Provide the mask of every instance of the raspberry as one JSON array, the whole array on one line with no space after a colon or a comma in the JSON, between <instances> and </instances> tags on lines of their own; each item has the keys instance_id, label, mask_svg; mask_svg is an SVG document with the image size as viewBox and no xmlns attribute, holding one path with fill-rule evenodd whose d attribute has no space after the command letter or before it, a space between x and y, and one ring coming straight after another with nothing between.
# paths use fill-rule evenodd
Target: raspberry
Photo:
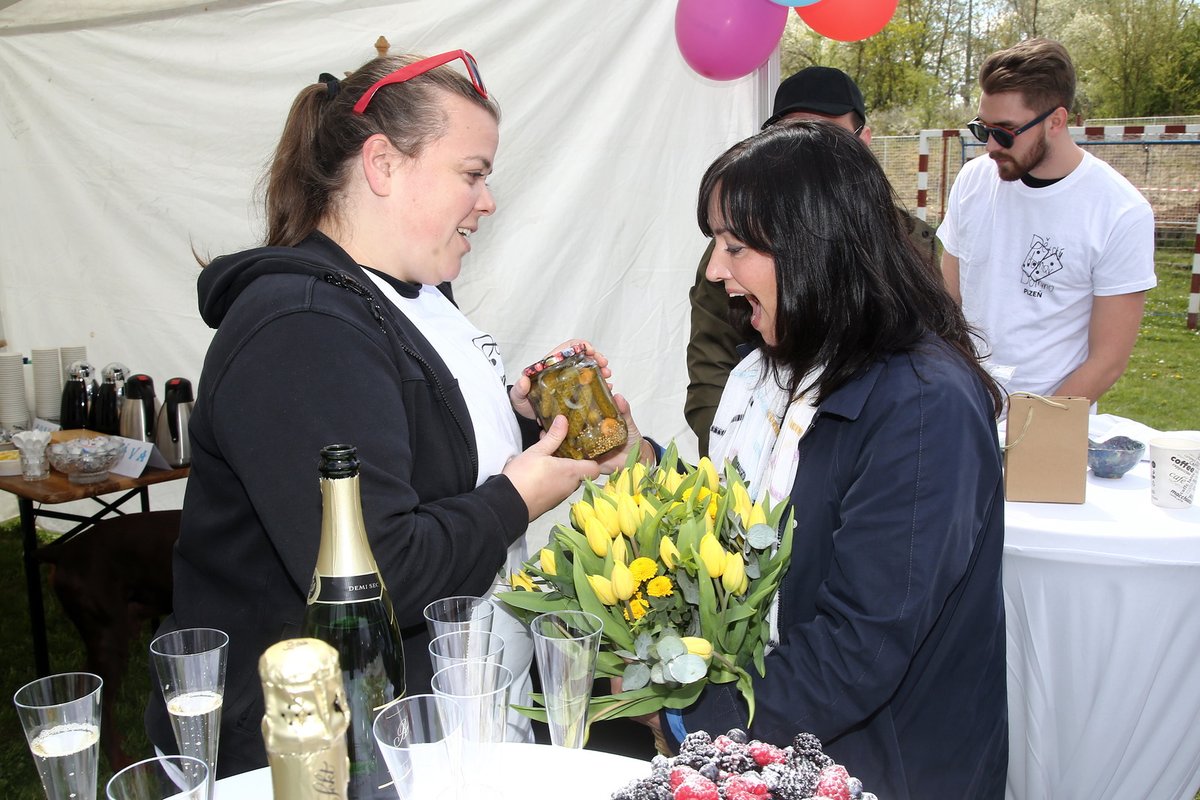
<instances>
[{"instance_id":1,"label":"raspberry","mask_svg":"<svg viewBox=\"0 0 1200 800\"><path fill-rule=\"evenodd\" d=\"M770 791L763 779L756 773L750 773L745 775L733 775L723 785L727 800L735 793L743 793L758 798L766 797Z\"/></svg>"},{"instance_id":2,"label":"raspberry","mask_svg":"<svg viewBox=\"0 0 1200 800\"><path fill-rule=\"evenodd\" d=\"M751 756L759 766L765 766L772 763L786 763L787 757L783 750L770 744L753 740L747 747L748 751Z\"/></svg>"},{"instance_id":3,"label":"raspberry","mask_svg":"<svg viewBox=\"0 0 1200 800\"><path fill-rule=\"evenodd\" d=\"M817 782L814 792L816 796L823 796L831 800L851 800L851 793L847 783L849 776L846 770L843 766L836 764L825 768L819 773Z\"/></svg>"},{"instance_id":4,"label":"raspberry","mask_svg":"<svg viewBox=\"0 0 1200 800\"><path fill-rule=\"evenodd\" d=\"M669 777L669 784L672 791L676 790L688 777L700 775L697 771L689 766L683 765L676 766L670 770Z\"/></svg>"},{"instance_id":5,"label":"raspberry","mask_svg":"<svg viewBox=\"0 0 1200 800\"><path fill-rule=\"evenodd\" d=\"M684 780L674 791L672 800L719 800L719 792L716 784L697 774Z\"/></svg>"},{"instance_id":6,"label":"raspberry","mask_svg":"<svg viewBox=\"0 0 1200 800\"><path fill-rule=\"evenodd\" d=\"M713 741L713 745L722 753L726 752L732 748L739 745L726 735L720 735Z\"/></svg>"}]
</instances>

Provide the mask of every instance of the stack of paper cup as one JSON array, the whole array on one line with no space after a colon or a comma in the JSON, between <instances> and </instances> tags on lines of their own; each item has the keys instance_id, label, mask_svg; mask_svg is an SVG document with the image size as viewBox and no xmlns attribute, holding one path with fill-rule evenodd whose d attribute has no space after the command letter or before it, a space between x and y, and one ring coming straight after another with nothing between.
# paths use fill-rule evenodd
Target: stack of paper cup
<instances>
[{"instance_id":1,"label":"stack of paper cup","mask_svg":"<svg viewBox=\"0 0 1200 800\"><path fill-rule=\"evenodd\" d=\"M1159 437L1149 440L1149 452L1151 464L1151 499L1155 505L1167 508L1187 508L1192 505L1197 487L1197 480L1200 475L1200 440L1180 437Z\"/></svg>"},{"instance_id":2,"label":"stack of paper cup","mask_svg":"<svg viewBox=\"0 0 1200 800\"><path fill-rule=\"evenodd\" d=\"M75 347L63 347L59 349L61 369L60 384L60 390L69 377L69 368L71 364L77 361L87 361L87 350L86 346L77 346Z\"/></svg>"},{"instance_id":3,"label":"stack of paper cup","mask_svg":"<svg viewBox=\"0 0 1200 800\"><path fill-rule=\"evenodd\" d=\"M24 375L24 356L19 353L1 353L0 358L0 428L10 432L17 430L28 430L30 426L30 417L26 394Z\"/></svg>"},{"instance_id":4,"label":"stack of paper cup","mask_svg":"<svg viewBox=\"0 0 1200 800\"><path fill-rule=\"evenodd\" d=\"M35 416L46 421L58 422L60 416L61 398L64 383L60 358L60 352L58 348L31 349L31 359L33 367Z\"/></svg>"}]
</instances>

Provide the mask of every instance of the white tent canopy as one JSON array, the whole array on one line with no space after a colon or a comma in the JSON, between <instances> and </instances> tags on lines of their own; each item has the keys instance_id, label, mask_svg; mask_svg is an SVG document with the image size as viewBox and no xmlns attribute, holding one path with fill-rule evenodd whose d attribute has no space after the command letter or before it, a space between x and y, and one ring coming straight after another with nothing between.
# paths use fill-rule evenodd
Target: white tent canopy
<instances>
[{"instance_id":1,"label":"white tent canopy","mask_svg":"<svg viewBox=\"0 0 1200 800\"><path fill-rule=\"evenodd\" d=\"M159 387L171 376L196 379L212 332L199 319L195 298L196 259L255 245L263 235L256 186L294 94L324 71L341 75L374 56L377 36L386 36L394 52L434 53L461 47L473 53L504 114L493 186L499 212L483 222L455 289L467 316L499 340L510 376L566 337L587 336L612 360L615 388L629 397L641 428L663 441L678 437L685 454L696 448L683 420L689 287L704 243L695 223L695 191L704 168L726 147L755 130L770 99L777 65L735 82L708 82L686 66L674 42L674 3L586 0L305 0L188 2L163 0L0 0L0 316L9 351L83 344L96 367L115 360L152 376ZM158 491L156 506L179 502L178 487Z\"/></svg>"}]
</instances>

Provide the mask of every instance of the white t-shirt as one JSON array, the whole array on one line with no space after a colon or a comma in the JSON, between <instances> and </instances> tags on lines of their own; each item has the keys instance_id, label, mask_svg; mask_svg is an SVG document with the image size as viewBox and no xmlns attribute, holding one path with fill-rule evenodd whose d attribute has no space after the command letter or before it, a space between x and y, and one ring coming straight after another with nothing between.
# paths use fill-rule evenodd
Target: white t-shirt
<instances>
[{"instance_id":1,"label":"white t-shirt","mask_svg":"<svg viewBox=\"0 0 1200 800\"><path fill-rule=\"evenodd\" d=\"M959 259L959 282L965 317L987 340L980 352L991 352L988 366L1008 390L1050 395L1088 356L1088 333L1093 297L1120 295L1154 288L1154 213L1142 194L1108 164L1086 152L1082 161L1068 176L1048 187L1032 188L1019 181L1000 181L994 161L981 155L963 166L951 190L947 214L936 232L947 252Z\"/></svg>"}]
</instances>

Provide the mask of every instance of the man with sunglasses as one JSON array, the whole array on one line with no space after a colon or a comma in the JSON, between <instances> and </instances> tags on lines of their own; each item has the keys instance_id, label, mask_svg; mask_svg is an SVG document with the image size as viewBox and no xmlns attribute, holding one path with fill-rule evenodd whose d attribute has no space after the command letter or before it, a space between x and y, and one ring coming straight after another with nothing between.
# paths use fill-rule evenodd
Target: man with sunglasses
<instances>
[{"instance_id":1,"label":"man with sunglasses","mask_svg":"<svg viewBox=\"0 0 1200 800\"><path fill-rule=\"evenodd\" d=\"M741 359L737 348L748 340L730 320L731 313L748 315L748 305L743 298L729 298L721 284L708 281L704 275L715 245L711 242L699 263L694 285L689 294L691 306L691 330L687 353L689 383L685 405L685 418L698 438L701 455L707 452L710 427L730 371ZM867 125L863 95L849 75L836 68L812 65L781 81L774 98L773 113L762 125L762 129L794 120L823 119L855 133L866 143L870 142L871 130ZM904 217L910 240L931 265L936 264L936 242L932 228L902 209L897 209Z\"/></svg>"},{"instance_id":2,"label":"man with sunglasses","mask_svg":"<svg viewBox=\"0 0 1200 800\"><path fill-rule=\"evenodd\" d=\"M1038 37L988 56L980 71L981 96L978 117L967 125L974 136L986 145L988 158L976 158L964 165L951 190L947 214L936 234L945 248L941 265L948 290L962 303L966 317L982 334L981 352L990 353L989 368L1009 392L1026 391L1042 395L1086 396L1094 403L1122 375L1137 337L1147 290L1154 286L1154 215L1147 201L1121 174L1074 143L1068 128L1068 111L1074 103L1075 70L1062 44Z\"/></svg>"}]
</instances>

